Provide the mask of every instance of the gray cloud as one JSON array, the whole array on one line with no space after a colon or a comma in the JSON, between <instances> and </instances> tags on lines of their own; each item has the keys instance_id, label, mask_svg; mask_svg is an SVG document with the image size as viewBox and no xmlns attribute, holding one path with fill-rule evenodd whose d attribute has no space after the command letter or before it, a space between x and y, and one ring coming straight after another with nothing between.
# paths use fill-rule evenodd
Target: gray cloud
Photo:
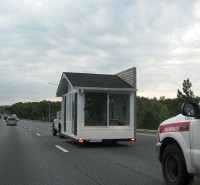
<instances>
[{"instance_id":1,"label":"gray cloud","mask_svg":"<svg viewBox=\"0 0 200 185\"><path fill-rule=\"evenodd\" d=\"M57 87L46 86L46 82L58 83L63 71L99 73L116 73L130 67L137 66L138 82L138 95L152 97L157 96L176 97L176 90L181 88L183 79L190 78L193 84L195 94L198 95L199 90L197 81L199 68L198 65L200 56L199 52L200 48L200 2L191 0L179 1L171 1L143 0L139 1L103 0L86 1L76 0L44 0L28 1L20 0L16 1L12 0L1 0L0 5L0 62L1 66L0 77L0 104L12 103L18 101L22 101L27 97L35 99L54 99Z\"/></svg>"}]
</instances>

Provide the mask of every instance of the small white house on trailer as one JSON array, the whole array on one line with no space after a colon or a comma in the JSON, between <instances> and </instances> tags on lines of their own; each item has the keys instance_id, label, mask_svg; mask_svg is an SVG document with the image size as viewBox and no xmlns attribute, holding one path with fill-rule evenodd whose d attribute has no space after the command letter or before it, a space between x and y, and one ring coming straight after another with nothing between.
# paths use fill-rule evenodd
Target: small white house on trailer
<instances>
[{"instance_id":1,"label":"small white house on trailer","mask_svg":"<svg viewBox=\"0 0 200 185\"><path fill-rule=\"evenodd\" d=\"M67 72L63 72L57 91L56 96L62 98L61 115L62 119L60 127L60 134L70 138L78 142L98 142L111 141L113 142L125 140L136 141L136 68L132 68L114 75L98 74L75 73Z\"/></svg>"}]
</instances>

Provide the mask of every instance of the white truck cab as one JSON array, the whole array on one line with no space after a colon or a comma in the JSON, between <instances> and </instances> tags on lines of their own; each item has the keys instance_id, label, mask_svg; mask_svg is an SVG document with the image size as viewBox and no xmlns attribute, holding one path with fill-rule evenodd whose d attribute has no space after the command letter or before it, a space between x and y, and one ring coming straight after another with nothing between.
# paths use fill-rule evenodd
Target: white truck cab
<instances>
[{"instance_id":1,"label":"white truck cab","mask_svg":"<svg viewBox=\"0 0 200 185\"><path fill-rule=\"evenodd\" d=\"M61 116L61 111L58 111L56 117L53 121L52 128L52 133L55 137L57 134L58 132L61 138L62 137L61 130L61 121L62 123Z\"/></svg>"},{"instance_id":2,"label":"white truck cab","mask_svg":"<svg viewBox=\"0 0 200 185\"><path fill-rule=\"evenodd\" d=\"M181 114L167 120L161 123L158 129L158 142L156 146L157 155L162 165L162 170L164 179L167 185L185 185L193 183L194 175L200 176L200 110L198 105L194 103L186 102L182 105Z\"/></svg>"}]
</instances>

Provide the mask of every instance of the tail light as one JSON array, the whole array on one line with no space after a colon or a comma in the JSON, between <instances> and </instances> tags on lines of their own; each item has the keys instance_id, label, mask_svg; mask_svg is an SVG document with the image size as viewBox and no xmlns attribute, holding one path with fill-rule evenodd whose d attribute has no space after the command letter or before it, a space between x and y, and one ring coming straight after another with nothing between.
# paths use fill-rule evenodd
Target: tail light
<instances>
[{"instance_id":1,"label":"tail light","mask_svg":"<svg viewBox=\"0 0 200 185\"><path fill-rule=\"evenodd\" d=\"M135 140L136 142L136 138L131 138L130 140L134 142Z\"/></svg>"},{"instance_id":2,"label":"tail light","mask_svg":"<svg viewBox=\"0 0 200 185\"><path fill-rule=\"evenodd\" d=\"M79 139L78 142L79 143L84 143L84 140L83 139Z\"/></svg>"}]
</instances>

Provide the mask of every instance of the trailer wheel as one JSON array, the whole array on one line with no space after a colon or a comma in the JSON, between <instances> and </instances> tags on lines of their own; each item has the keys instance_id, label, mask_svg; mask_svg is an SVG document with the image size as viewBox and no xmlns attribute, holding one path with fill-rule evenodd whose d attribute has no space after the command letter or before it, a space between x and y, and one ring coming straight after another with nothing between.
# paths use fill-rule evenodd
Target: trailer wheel
<instances>
[{"instance_id":1,"label":"trailer wheel","mask_svg":"<svg viewBox=\"0 0 200 185\"><path fill-rule=\"evenodd\" d=\"M57 134L57 129L56 131L54 127L52 127L52 132L53 136L56 136Z\"/></svg>"},{"instance_id":2,"label":"trailer wheel","mask_svg":"<svg viewBox=\"0 0 200 185\"><path fill-rule=\"evenodd\" d=\"M194 175L190 174L188 174L184 157L181 149L178 144L176 144L175 143L167 146L164 151L162 159L162 168L163 176L167 185L188 185L192 184L194 179Z\"/></svg>"}]
</instances>

